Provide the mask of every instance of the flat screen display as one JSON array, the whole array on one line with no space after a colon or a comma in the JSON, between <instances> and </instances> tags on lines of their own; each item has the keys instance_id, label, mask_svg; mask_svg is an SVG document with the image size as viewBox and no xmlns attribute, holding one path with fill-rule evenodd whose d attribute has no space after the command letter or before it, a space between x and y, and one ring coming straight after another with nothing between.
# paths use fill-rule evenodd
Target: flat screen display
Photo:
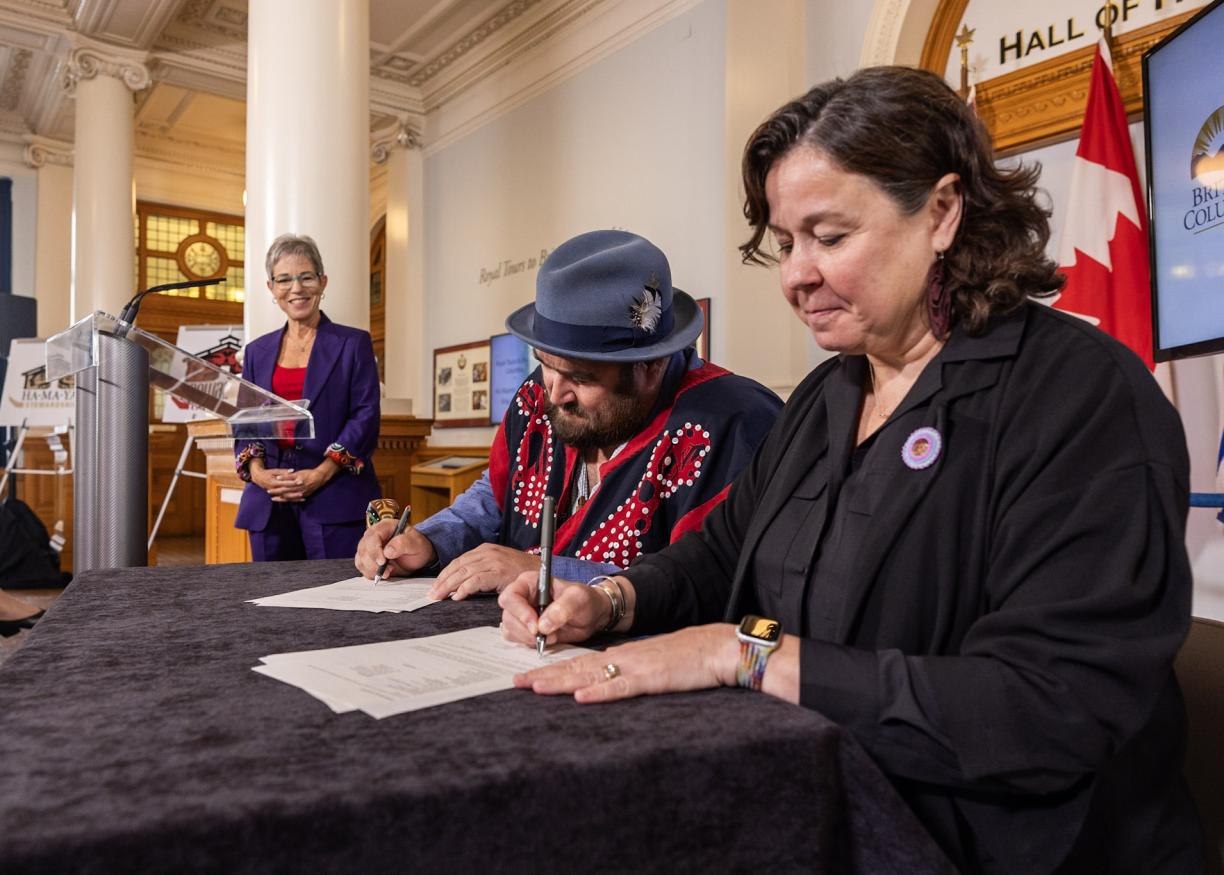
<instances>
[{"instance_id":1,"label":"flat screen display","mask_svg":"<svg viewBox=\"0 0 1224 875\"><path fill-rule=\"evenodd\" d=\"M1224 0L1217 0L1143 55L1145 126L1150 231L1154 357L1159 361L1224 351L1224 70L1218 61L1224 42Z\"/></svg>"},{"instance_id":2,"label":"flat screen display","mask_svg":"<svg viewBox=\"0 0 1224 875\"><path fill-rule=\"evenodd\" d=\"M490 419L492 424L499 424L517 389L537 365L531 347L512 334L507 333L490 337L491 376L490 393Z\"/></svg>"}]
</instances>

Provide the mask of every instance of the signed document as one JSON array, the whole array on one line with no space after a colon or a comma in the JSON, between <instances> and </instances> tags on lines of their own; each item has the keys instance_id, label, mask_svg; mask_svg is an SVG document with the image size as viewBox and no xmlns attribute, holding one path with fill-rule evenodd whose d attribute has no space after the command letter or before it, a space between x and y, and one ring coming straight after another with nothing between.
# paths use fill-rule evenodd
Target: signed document
<instances>
[{"instance_id":1,"label":"signed document","mask_svg":"<svg viewBox=\"0 0 1224 875\"><path fill-rule=\"evenodd\" d=\"M333 583L282 594L247 600L257 605L264 606L379 612L404 612L413 611L437 602L428 596L428 590L436 578L393 578L374 585L372 580L360 576Z\"/></svg>"},{"instance_id":2,"label":"signed document","mask_svg":"<svg viewBox=\"0 0 1224 875\"><path fill-rule=\"evenodd\" d=\"M358 709L373 717L381 718L512 688L514 674L592 651L569 645L555 645L546 652L542 662L532 647L506 641L497 627L480 627L428 637L337 648L276 654L261 658L263 663L252 670L297 687L318 698L338 713Z\"/></svg>"}]
</instances>

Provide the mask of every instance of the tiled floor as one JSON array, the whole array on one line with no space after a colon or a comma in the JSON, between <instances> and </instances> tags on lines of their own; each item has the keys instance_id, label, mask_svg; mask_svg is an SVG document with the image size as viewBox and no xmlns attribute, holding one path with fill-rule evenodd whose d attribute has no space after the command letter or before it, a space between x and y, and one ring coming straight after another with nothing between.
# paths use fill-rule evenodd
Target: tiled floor
<instances>
[{"instance_id":1,"label":"tiled floor","mask_svg":"<svg viewBox=\"0 0 1224 875\"><path fill-rule=\"evenodd\" d=\"M178 566L203 564L204 547L202 538L158 538L156 545L156 565L161 566ZM8 589L7 592L44 610L49 608L63 591L62 589ZM23 630L17 634L7 637L0 637L0 665L21 647L31 630Z\"/></svg>"}]
</instances>

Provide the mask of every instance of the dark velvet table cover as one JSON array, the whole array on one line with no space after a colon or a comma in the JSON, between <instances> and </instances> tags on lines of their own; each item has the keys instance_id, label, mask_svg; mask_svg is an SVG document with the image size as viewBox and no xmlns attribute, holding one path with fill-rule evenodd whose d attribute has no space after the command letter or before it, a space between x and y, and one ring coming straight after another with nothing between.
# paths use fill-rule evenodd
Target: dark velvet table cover
<instances>
[{"instance_id":1,"label":"dark velvet table cover","mask_svg":"<svg viewBox=\"0 0 1224 875\"><path fill-rule=\"evenodd\" d=\"M76 579L0 673L0 870L9 875L27 872L88 872L677 871L947 872L950 867L889 784L853 739L816 713L758 694L731 689L645 698L604 706L579 706L570 698L506 691L377 721L359 712L338 715L297 688L251 672L261 655L406 638L498 623L499 611L493 598L437 604L414 613L386 614L258 607L243 600L331 582L353 574L350 561L92 571Z\"/></svg>"}]
</instances>

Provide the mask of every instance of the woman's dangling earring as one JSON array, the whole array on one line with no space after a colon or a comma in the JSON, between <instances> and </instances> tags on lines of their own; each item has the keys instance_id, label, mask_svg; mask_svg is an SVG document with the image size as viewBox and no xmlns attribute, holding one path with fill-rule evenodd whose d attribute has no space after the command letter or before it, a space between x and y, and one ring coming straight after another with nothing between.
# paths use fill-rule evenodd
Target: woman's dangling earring
<instances>
[{"instance_id":1,"label":"woman's dangling earring","mask_svg":"<svg viewBox=\"0 0 1224 875\"><path fill-rule=\"evenodd\" d=\"M945 339L950 331L952 297L946 287L946 269L943 251L937 253L928 278L927 306L930 328L937 339Z\"/></svg>"}]
</instances>

